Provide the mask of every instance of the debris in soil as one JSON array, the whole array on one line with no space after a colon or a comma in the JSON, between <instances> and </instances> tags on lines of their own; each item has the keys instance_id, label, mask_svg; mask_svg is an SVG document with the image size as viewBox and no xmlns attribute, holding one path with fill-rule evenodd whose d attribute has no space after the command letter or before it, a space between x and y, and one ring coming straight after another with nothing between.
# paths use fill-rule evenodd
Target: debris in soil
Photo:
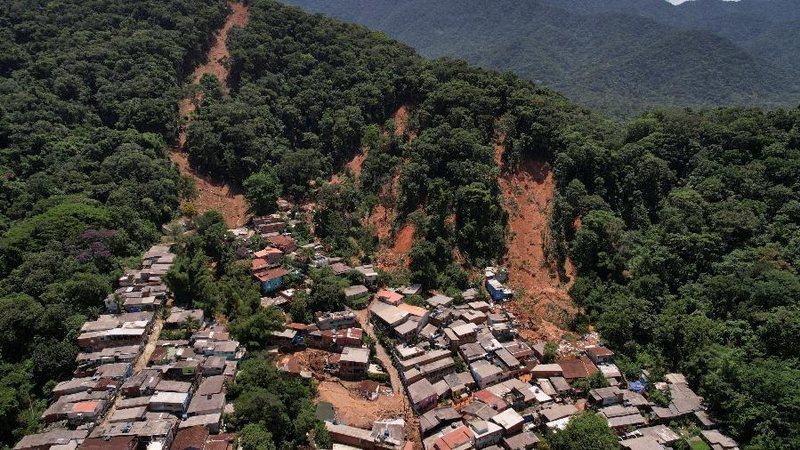
<instances>
[{"instance_id":1,"label":"debris in soil","mask_svg":"<svg viewBox=\"0 0 800 450\"><path fill-rule=\"evenodd\" d=\"M335 410L337 420L341 423L360 428L371 429L373 422L377 420L400 417L406 417L406 408L402 392L389 395L382 395L378 401L370 401L361 396L358 391L359 382L335 381L321 381L318 387L317 402L330 402Z\"/></svg>"},{"instance_id":2,"label":"debris in soil","mask_svg":"<svg viewBox=\"0 0 800 450\"><path fill-rule=\"evenodd\" d=\"M520 333L523 338L534 340L542 339L559 340L566 332L562 328L568 318L577 313L568 291L574 275L574 270L569 260L563 270L570 281L565 283L561 279L556 268L545 258L545 246L549 237L548 221L551 211L555 185L552 172L545 161L528 160L516 172L502 175L499 181L504 197L504 206L509 215L510 231L507 242L508 253L505 262L509 271L509 284L515 291L516 299L507 306L516 316L520 324ZM500 164L504 150L501 137L496 145L495 158Z\"/></svg>"},{"instance_id":3,"label":"debris in soil","mask_svg":"<svg viewBox=\"0 0 800 450\"><path fill-rule=\"evenodd\" d=\"M177 166L181 174L194 179L198 195L192 202L198 214L214 209L220 211L229 227L238 227L244 225L247 221L247 204L242 194L224 183L213 181L210 177L200 174L190 166L187 154L183 151L186 143L186 128L197 105L202 98L198 95L191 95L180 100L179 107L180 113L183 123L180 128L176 147L170 153L170 158ZM228 76L228 69L226 63L229 53L226 42L229 31L234 26L245 26L249 18L249 7L242 3L229 2L232 11L222 28L218 31L215 43L209 51L207 57L207 62L197 67L192 75L193 82L198 83L204 74L212 74L225 84Z\"/></svg>"}]
</instances>

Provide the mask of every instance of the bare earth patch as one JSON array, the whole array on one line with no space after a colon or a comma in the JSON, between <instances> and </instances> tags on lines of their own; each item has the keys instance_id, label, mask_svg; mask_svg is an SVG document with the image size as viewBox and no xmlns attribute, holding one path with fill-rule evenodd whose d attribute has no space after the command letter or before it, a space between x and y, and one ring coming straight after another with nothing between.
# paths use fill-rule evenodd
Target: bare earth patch
<instances>
[{"instance_id":1,"label":"bare earth patch","mask_svg":"<svg viewBox=\"0 0 800 450\"><path fill-rule=\"evenodd\" d=\"M524 338L534 340L541 339L558 340L565 332L562 328L566 319L575 314L576 309L568 293L575 272L569 260L563 270L570 281L562 282L555 267L545 258L545 247L550 236L548 222L551 211L555 185L552 172L545 161L528 160L514 173L502 175L499 181L504 197L504 206L509 215L510 234L507 240L508 253L505 262L509 271L509 282L517 298L508 305L520 323L520 333ZM495 155L497 162L502 160L503 145L498 142Z\"/></svg>"},{"instance_id":2,"label":"bare earth patch","mask_svg":"<svg viewBox=\"0 0 800 450\"><path fill-rule=\"evenodd\" d=\"M209 177L200 174L190 166L187 153L183 152L186 142L186 128L200 98L196 96L189 96L180 100L179 107L180 113L183 123L180 128L176 146L170 153L170 158L177 166L181 174L193 178L199 196L192 201L199 215L214 208L222 213L228 226L235 227L244 225L247 221L247 204L243 195L226 184L221 182L216 182ZM213 74L224 83L228 76L228 69L225 63L229 57L229 53L226 42L229 31L234 26L245 26L249 18L249 8L244 4L230 2L231 12L222 28L218 31L215 42L209 51L206 62L196 68L192 75L193 82L197 84L204 74Z\"/></svg>"}]
</instances>

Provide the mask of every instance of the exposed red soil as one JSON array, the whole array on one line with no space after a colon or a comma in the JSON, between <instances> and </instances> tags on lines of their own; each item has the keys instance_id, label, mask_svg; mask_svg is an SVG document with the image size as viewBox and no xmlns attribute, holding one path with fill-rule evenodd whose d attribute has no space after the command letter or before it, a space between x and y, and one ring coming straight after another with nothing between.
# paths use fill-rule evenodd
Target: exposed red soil
<instances>
[{"instance_id":1,"label":"exposed red soil","mask_svg":"<svg viewBox=\"0 0 800 450\"><path fill-rule=\"evenodd\" d=\"M520 334L527 339L539 339L558 340L565 332L563 328L568 317L575 314L576 309L568 293L574 274L574 270L569 260L563 270L570 282L562 282L557 269L545 256L545 248L550 237L548 222L552 207L555 183L550 167L544 161L528 160L514 173L506 173L499 179L504 197L504 207L509 215L510 233L507 242L508 252L505 263L509 271L509 284L515 291L516 299L508 305L520 322ZM502 160L503 146L499 138L494 156L498 162Z\"/></svg>"},{"instance_id":2,"label":"exposed red soil","mask_svg":"<svg viewBox=\"0 0 800 450\"><path fill-rule=\"evenodd\" d=\"M188 155L183 151L186 143L186 129L193 113L201 99L200 95L190 95L180 100L179 109L183 124L180 128L176 147L170 153L171 160L177 165L181 174L190 177L194 180L198 195L192 202L198 214L214 209L220 211L224 217L228 226L235 227L242 226L247 222L248 214L248 209L246 201L243 195L223 182L217 182L191 168L188 159ZM195 84L206 74L213 74L225 84L228 76L228 69L226 64L229 54L226 42L230 29L234 26L245 27L249 18L249 7L241 3L230 2L231 12L222 28L218 32L214 43L208 54L206 63L197 67L192 75L192 79Z\"/></svg>"},{"instance_id":3,"label":"exposed red soil","mask_svg":"<svg viewBox=\"0 0 800 450\"><path fill-rule=\"evenodd\" d=\"M403 105L394 113L393 117L395 124L395 136L403 136L408 130L409 106ZM416 137L416 133L413 131L409 131L409 140L412 140Z\"/></svg>"},{"instance_id":4,"label":"exposed red soil","mask_svg":"<svg viewBox=\"0 0 800 450\"><path fill-rule=\"evenodd\" d=\"M361 173L363 164L367 157L368 153L368 149L362 148L360 152L353 156L353 158L345 164L345 169L349 171L355 179L359 178ZM333 174L329 182L333 184L337 184L341 182L341 178L339 174Z\"/></svg>"}]
</instances>

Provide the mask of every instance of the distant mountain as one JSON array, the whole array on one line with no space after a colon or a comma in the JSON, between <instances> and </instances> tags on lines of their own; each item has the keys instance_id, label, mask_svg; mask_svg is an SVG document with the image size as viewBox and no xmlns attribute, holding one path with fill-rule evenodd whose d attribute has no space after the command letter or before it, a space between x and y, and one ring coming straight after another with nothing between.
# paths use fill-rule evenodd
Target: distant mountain
<instances>
[{"instance_id":1,"label":"distant mountain","mask_svg":"<svg viewBox=\"0 0 800 450\"><path fill-rule=\"evenodd\" d=\"M696 0L676 6L661 0L357 0L283 0L288 3L381 30L432 57L453 56L493 69L510 70L563 92L574 99L618 116L627 116L654 106L713 106L717 105L796 106L800 101L800 0L744 0L737 2L714 0Z\"/></svg>"}]
</instances>

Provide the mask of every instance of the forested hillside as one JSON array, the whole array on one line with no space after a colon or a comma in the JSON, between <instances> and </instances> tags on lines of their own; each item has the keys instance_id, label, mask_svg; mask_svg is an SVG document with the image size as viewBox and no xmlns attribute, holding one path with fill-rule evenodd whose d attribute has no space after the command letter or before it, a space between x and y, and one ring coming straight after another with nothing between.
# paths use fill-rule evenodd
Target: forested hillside
<instances>
[{"instance_id":1,"label":"forested hillside","mask_svg":"<svg viewBox=\"0 0 800 450\"><path fill-rule=\"evenodd\" d=\"M646 368L656 377L668 370L686 371L724 426L743 442L774 448L797 447L800 367L792 345L800 326L797 301L800 297L798 212L800 168L800 112L733 109L703 112L647 113L619 129L549 91L512 76L482 71L453 60L426 61L379 34L262 0L254 2L249 26L231 36L233 85L230 95L211 87L189 132L189 150L196 164L209 171L218 170L233 182L244 182L250 201L270 209L279 191L302 203L315 202L315 229L329 247L343 255L368 257L374 249L374 231L363 222L377 204L396 209L395 230L408 220L417 225L408 276L414 281L445 290L464 287L470 268L502 259L507 220L496 180L501 169L492 157L492 146L499 136L505 145L503 170L514 170L525 159L547 160L554 169L559 191L552 221L554 241L549 253L556 259L570 256L579 273L571 293L583 311L571 324L577 331L595 323L604 340L621 353L620 364L631 378ZM352 157L367 153L359 177L350 174L332 184L326 181ZM400 136L390 133L392 112L400 105L410 106L408 129Z\"/></svg>"},{"instance_id":2,"label":"forested hillside","mask_svg":"<svg viewBox=\"0 0 800 450\"><path fill-rule=\"evenodd\" d=\"M715 105L796 106L800 101L798 47L800 29L796 3L790 0L744 0L738 3L715 0L691 1L676 7L663 0L613 0L609 1L557 0L516 1L330 0L285 0L289 3L382 30L426 55L458 57L487 68L510 71L560 91L572 99L619 117L628 117L650 108L661 106L710 106Z\"/></svg>"},{"instance_id":3,"label":"forested hillside","mask_svg":"<svg viewBox=\"0 0 800 450\"><path fill-rule=\"evenodd\" d=\"M554 234L561 235L579 275L570 293L586 313L575 318L574 327L584 329L591 322L613 349L623 349L628 360L616 360L630 377L646 366L656 372L681 369L700 390L715 415L742 441L760 448L797 448L800 444L797 411L800 406L800 367L796 348L800 323L800 280L797 270L800 260L800 111L726 109L718 111L646 114L628 123L623 141L612 147L567 147L556 156L554 165L560 193L553 219ZM573 226L575 217L581 218L577 232Z\"/></svg>"},{"instance_id":4,"label":"forested hillside","mask_svg":"<svg viewBox=\"0 0 800 450\"><path fill-rule=\"evenodd\" d=\"M22 435L36 430L53 384L72 375L77 351L74 335L83 322L101 311L103 300L126 264L133 264L144 246L158 239L160 224L172 218L184 185L166 157L166 145L175 138L178 122L177 105L184 75L204 56L205 48L228 11L224 0L160 0L131 2L118 0L54 1L10 0L0 4L0 234L0 445L12 445Z\"/></svg>"}]
</instances>

